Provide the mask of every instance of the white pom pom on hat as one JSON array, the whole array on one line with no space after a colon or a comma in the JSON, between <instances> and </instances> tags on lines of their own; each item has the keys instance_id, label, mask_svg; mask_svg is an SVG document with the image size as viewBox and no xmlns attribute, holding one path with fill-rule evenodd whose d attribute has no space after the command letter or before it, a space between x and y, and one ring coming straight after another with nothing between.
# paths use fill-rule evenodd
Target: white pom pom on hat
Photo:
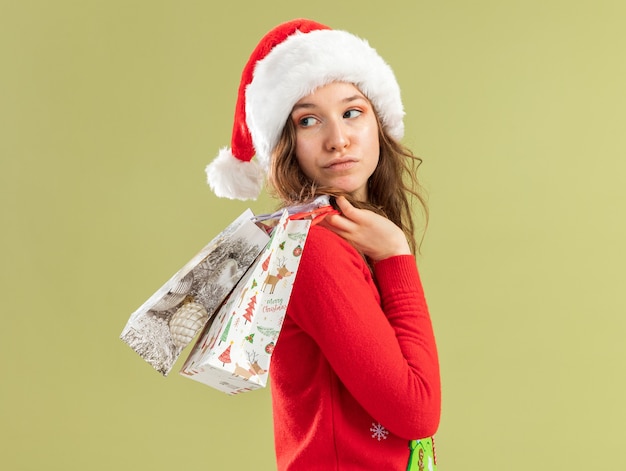
<instances>
[{"instance_id":1,"label":"white pom pom on hat","mask_svg":"<svg viewBox=\"0 0 626 471\"><path fill-rule=\"evenodd\" d=\"M206 167L208 182L216 196L242 200L255 199L259 195L268 172L271 155L295 103L321 86L334 82L353 83L372 103L386 132L399 141L404 135L404 113L399 86L391 68L365 40L344 31L336 30L308 19L298 19L281 24L267 33L257 45L243 70L237 100L230 148L222 148L215 160Z\"/></svg>"}]
</instances>

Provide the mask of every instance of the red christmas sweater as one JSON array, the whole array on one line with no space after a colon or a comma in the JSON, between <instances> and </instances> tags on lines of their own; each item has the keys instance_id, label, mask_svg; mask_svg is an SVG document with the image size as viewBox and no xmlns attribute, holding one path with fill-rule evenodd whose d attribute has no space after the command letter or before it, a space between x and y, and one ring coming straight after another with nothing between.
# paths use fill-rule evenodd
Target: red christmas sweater
<instances>
[{"instance_id":1,"label":"red christmas sweater","mask_svg":"<svg viewBox=\"0 0 626 471\"><path fill-rule=\"evenodd\" d=\"M432 326L414 257L410 255L390 257L375 264L373 277L361 255L346 241L325 228L314 226L307 239L283 326L272 357L271 376L276 458L279 471L334 470L405 470L409 457L408 440L433 436L439 426L441 397L438 358Z\"/></svg>"}]
</instances>

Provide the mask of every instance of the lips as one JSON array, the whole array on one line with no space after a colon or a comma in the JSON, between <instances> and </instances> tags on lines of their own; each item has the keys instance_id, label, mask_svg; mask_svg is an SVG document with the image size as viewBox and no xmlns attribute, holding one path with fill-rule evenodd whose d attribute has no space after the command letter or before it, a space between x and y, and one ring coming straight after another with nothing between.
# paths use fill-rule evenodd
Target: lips
<instances>
[{"instance_id":1,"label":"lips","mask_svg":"<svg viewBox=\"0 0 626 471\"><path fill-rule=\"evenodd\" d=\"M349 157L345 158L341 158L333 160L324 168L334 170L342 170L351 168L358 163L357 159Z\"/></svg>"}]
</instances>

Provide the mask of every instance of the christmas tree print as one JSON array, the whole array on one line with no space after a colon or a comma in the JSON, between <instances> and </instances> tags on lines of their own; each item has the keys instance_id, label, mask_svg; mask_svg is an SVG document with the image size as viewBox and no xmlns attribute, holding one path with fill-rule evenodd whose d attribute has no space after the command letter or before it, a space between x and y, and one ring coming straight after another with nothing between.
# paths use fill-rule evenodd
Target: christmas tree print
<instances>
[{"instance_id":1,"label":"christmas tree print","mask_svg":"<svg viewBox=\"0 0 626 471\"><path fill-rule=\"evenodd\" d=\"M231 359L230 355L232 344L232 340L231 342L224 352L218 357L219 359L223 364L224 367L226 363L231 363Z\"/></svg>"},{"instance_id":2,"label":"christmas tree print","mask_svg":"<svg viewBox=\"0 0 626 471\"><path fill-rule=\"evenodd\" d=\"M267 257L262 264L262 267L263 271L267 271L269 267L269 261L270 263L272 253L270 253Z\"/></svg>"},{"instance_id":3,"label":"christmas tree print","mask_svg":"<svg viewBox=\"0 0 626 471\"><path fill-rule=\"evenodd\" d=\"M234 316L235 313L233 312L220 338L220 340L218 344L219 345L223 342L227 340L228 334L231 326L232 320Z\"/></svg>"},{"instance_id":4,"label":"christmas tree print","mask_svg":"<svg viewBox=\"0 0 626 471\"><path fill-rule=\"evenodd\" d=\"M256 304L256 293L250 300L250 301L243 316L243 317L246 321L251 321L254 313L254 309Z\"/></svg>"}]
</instances>

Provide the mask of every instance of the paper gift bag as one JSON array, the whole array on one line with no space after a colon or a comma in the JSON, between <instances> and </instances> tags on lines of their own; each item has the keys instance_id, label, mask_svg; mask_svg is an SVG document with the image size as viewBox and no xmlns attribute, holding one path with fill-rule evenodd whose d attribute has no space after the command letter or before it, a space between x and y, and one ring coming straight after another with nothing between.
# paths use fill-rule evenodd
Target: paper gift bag
<instances>
[{"instance_id":1,"label":"paper gift bag","mask_svg":"<svg viewBox=\"0 0 626 471\"><path fill-rule=\"evenodd\" d=\"M131 315L119 337L164 376L168 374L184 348L189 344L222 303L245 272L254 262L266 246L270 238L267 230L254 223L254 215L250 210L246 210L198 253Z\"/></svg>"},{"instance_id":2,"label":"paper gift bag","mask_svg":"<svg viewBox=\"0 0 626 471\"><path fill-rule=\"evenodd\" d=\"M299 216L290 216L285 209L272 235L272 239L255 264L237 285L227 300L217 313L211 325L205 328L179 373L185 376L231 395L266 387L272 352L278 338L309 229L312 223L311 219L296 220Z\"/></svg>"},{"instance_id":3,"label":"paper gift bag","mask_svg":"<svg viewBox=\"0 0 626 471\"><path fill-rule=\"evenodd\" d=\"M437 465L435 449L434 437L430 437L423 439L409 441L409 447L410 451L409 462L407 467L407 471L437 471Z\"/></svg>"}]
</instances>

